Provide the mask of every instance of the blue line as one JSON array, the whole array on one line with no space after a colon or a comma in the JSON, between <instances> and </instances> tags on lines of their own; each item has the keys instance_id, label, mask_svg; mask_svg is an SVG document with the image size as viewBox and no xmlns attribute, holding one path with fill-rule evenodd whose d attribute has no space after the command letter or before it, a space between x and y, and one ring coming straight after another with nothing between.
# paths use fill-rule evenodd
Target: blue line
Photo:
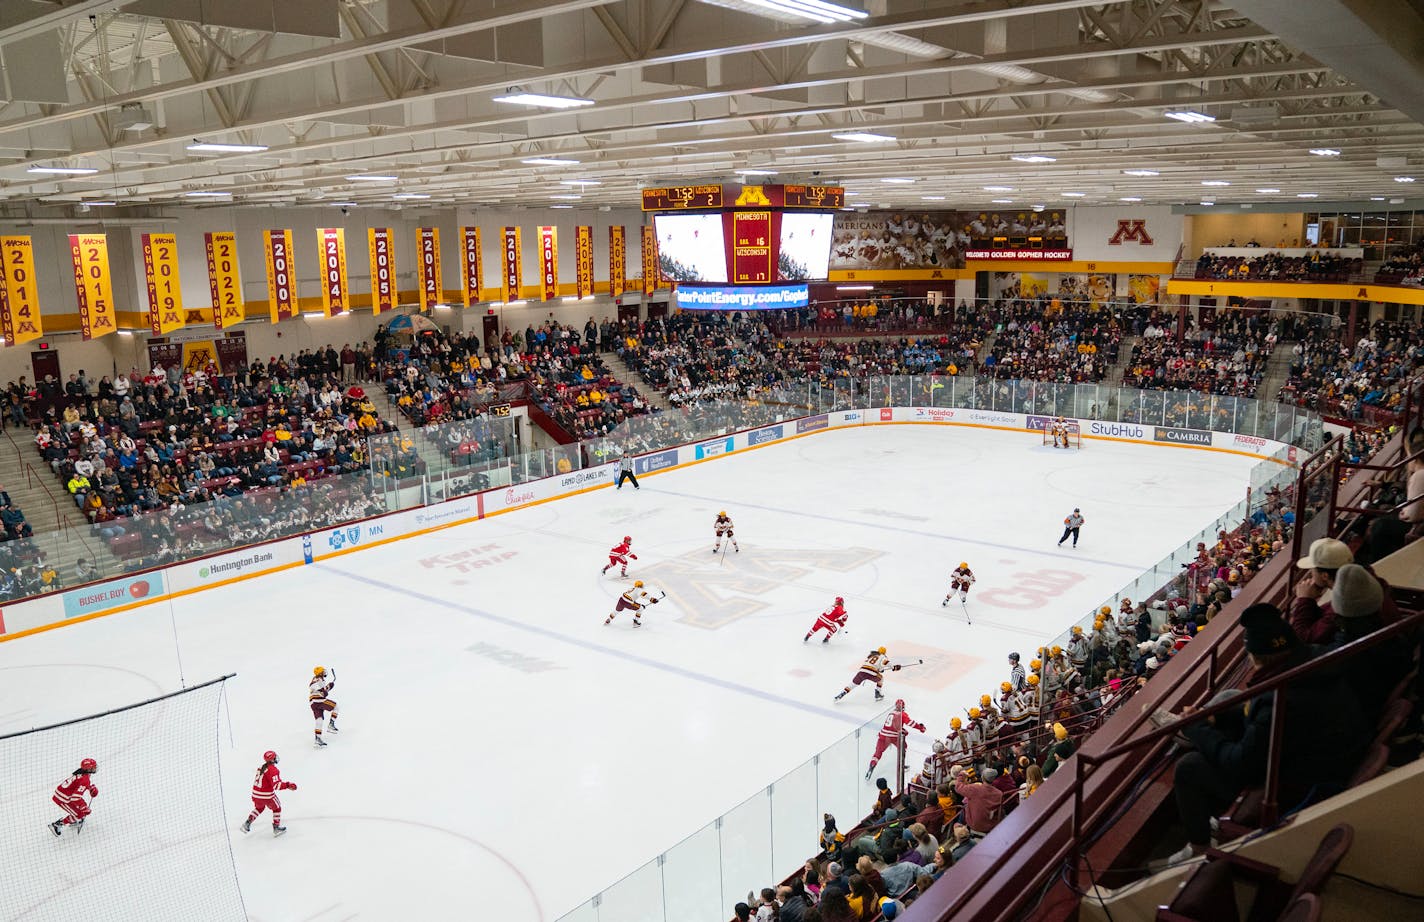
<instances>
[{"instance_id":1,"label":"blue line","mask_svg":"<svg viewBox=\"0 0 1424 922\"><path fill-rule=\"evenodd\" d=\"M1139 573L1149 570L1153 566L1111 561L1054 551L1050 552L955 535L912 530L907 528L813 513L799 510L738 501L737 506L772 512L805 517L866 528L872 528L936 539L968 542L984 547L1048 557L1053 557L1133 570ZM652 492L697 500L718 503L726 500L656 488Z\"/></svg>"},{"instance_id":2,"label":"blue line","mask_svg":"<svg viewBox=\"0 0 1424 922\"><path fill-rule=\"evenodd\" d=\"M407 597L493 622L505 627L530 633L671 674L680 678L691 679L724 690L751 696L767 702L797 709L818 716L859 726L865 723L867 719L776 695L751 687L680 668L661 661L641 656L619 649L567 636L555 631L433 596L428 595L366 576L341 570L326 564L317 563L323 570Z\"/></svg>"}]
</instances>

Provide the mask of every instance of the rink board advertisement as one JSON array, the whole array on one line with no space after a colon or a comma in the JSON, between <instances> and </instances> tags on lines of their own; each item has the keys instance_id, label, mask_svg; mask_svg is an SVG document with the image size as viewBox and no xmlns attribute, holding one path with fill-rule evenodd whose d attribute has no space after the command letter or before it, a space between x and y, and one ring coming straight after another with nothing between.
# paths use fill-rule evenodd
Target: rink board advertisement
<instances>
[{"instance_id":1,"label":"rink board advertisement","mask_svg":"<svg viewBox=\"0 0 1424 922\"><path fill-rule=\"evenodd\" d=\"M464 524L512 510L611 485L618 465L608 464L508 486L295 537L15 603L3 608L3 636L67 624L304 564L303 541L309 541L314 562L434 530ZM639 477L834 428L889 423L985 427L1036 433L1051 417L975 409L927 407L878 407L820 414L634 457L634 471ZM1127 422L1071 419L1087 439L1126 441L1163 447L1227 451L1286 464L1279 456L1286 443L1250 435L1157 427Z\"/></svg>"}]
</instances>

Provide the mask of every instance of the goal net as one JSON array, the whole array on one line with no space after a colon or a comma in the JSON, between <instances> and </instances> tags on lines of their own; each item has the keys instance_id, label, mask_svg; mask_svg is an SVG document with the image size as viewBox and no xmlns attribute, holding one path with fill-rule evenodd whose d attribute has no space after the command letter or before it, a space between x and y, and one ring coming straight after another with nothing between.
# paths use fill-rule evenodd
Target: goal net
<instances>
[{"instance_id":1,"label":"goal net","mask_svg":"<svg viewBox=\"0 0 1424 922\"><path fill-rule=\"evenodd\" d=\"M201 919L219 922L246 920L229 839L230 820L224 808L218 750L219 708L226 676L180 692L73 721L0 737L0 813L0 861L6 883L0 889L0 918L30 922L95 918L155 922ZM49 824L65 815L51 799L56 787L75 771L84 757L97 760L91 813L78 831L71 827L55 838Z\"/></svg>"},{"instance_id":2,"label":"goal net","mask_svg":"<svg viewBox=\"0 0 1424 922\"><path fill-rule=\"evenodd\" d=\"M1066 424L1066 434L1059 437L1058 446L1062 446L1065 439L1069 448L1078 449L1082 447L1080 426L1076 423L1071 421ZM1043 444L1051 447L1055 444L1054 436L1051 427L1047 427L1042 430Z\"/></svg>"}]
</instances>

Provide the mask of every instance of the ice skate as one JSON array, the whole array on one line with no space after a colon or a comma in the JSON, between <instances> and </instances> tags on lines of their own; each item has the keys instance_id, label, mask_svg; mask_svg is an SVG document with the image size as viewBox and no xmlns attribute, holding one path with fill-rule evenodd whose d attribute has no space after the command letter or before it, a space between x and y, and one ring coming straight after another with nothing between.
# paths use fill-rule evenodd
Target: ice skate
<instances>
[{"instance_id":1,"label":"ice skate","mask_svg":"<svg viewBox=\"0 0 1424 922\"><path fill-rule=\"evenodd\" d=\"M620 575L625 578L628 576L626 569L625 569L621 571Z\"/></svg>"},{"instance_id":2,"label":"ice skate","mask_svg":"<svg viewBox=\"0 0 1424 922\"><path fill-rule=\"evenodd\" d=\"M633 622L633 626L635 627L639 627L641 626L641 622L635 618Z\"/></svg>"},{"instance_id":3,"label":"ice skate","mask_svg":"<svg viewBox=\"0 0 1424 922\"><path fill-rule=\"evenodd\" d=\"M63 820L57 820L48 825L54 835L58 837L62 835Z\"/></svg>"},{"instance_id":4,"label":"ice skate","mask_svg":"<svg viewBox=\"0 0 1424 922\"><path fill-rule=\"evenodd\" d=\"M808 642L811 637L811 633L807 633L803 639L803 643Z\"/></svg>"},{"instance_id":5,"label":"ice skate","mask_svg":"<svg viewBox=\"0 0 1424 922\"><path fill-rule=\"evenodd\" d=\"M251 831L252 820L249 818L243 822L240 826L241 831L245 834Z\"/></svg>"},{"instance_id":6,"label":"ice skate","mask_svg":"<svg viewBox=\"0 0 1424 922\"><path fill-rule=\"evenodd\" d=\"M81 833L86 819L80 818L72 824L74 830L77 834Z\"/></svg>"},{"instance_id":7,"label":"ice skate","mask_svg":"<svg viewBox=\"0 0 1424 922\"><path fill-rule=\"evenodd\" d=\"M318 734L314 738L314 745L318 748L322 748L328 745L322 737L322 736Z\"/></svg>"},{"instance_id":8,"label":"ice skate","mask_svg":"<svg viewBox=\"0 0 1424 922\"><path fill-rule=\"evenodd\" d=\"M827 636L823 638L821 642L824 644L827 644L831 638L831 635L828 634Z\"/></svg>"},{"instance_id":9,"label":"ice skate","mask_svg":"<svg viewBox=\"0 0 1424 922\"><path fill-rule=\"evenodd\" d=\"M835 696L835 700L840 700L848 693L844 690Z\"/></svg>"},{"instance_id":10,"label":"ice skate","mask_svg":"<svg viewBox=\"0 0 1424 922\"><path fill-rule=\"evenodd\" d=\"M287 827L274 824L272 828L274 837L283 835L287 831Z\"/></svg>"},{"instance_id":11,"label":"ice skate","mask_svg":"<svg viewBox=\"0 0 1424 922\"><path fill-rule=\"evenodd\" d=\"M875 767L873 763L867 770L864 775L865 780L869 780Z\"/></svg>"},{"instance_id":12,"label":"ice skate","mask_svg":"<svg viewBox=\"0 0 1424 922\"><path fill-rule=\"evenodd\" d=\"M328 722L327 731L333 733L339 732L337 727L335 723L335 719L331 718Z\"/></svg>"},{"instance_id":13,"label":"ice skate","mask_svg":"<svg viewBox=\"0 0 1424 922\"><path fill-rule=\"evenodd\" d=\"M880 689L876 689L875 694L875 700L879 701L884 699L884 696Z\"/></svg>"}]
</instances>

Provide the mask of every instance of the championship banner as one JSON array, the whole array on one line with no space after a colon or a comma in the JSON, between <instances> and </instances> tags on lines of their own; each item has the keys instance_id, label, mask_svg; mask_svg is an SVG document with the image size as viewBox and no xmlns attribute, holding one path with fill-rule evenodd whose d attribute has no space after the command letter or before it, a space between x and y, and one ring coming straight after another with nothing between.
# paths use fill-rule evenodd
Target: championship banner
<instances>
[{"instance_id":1,"label":"championship banner","mask_svg":"<svg viewBox=\"0 0 1424 922\"><path fill-rule=\"evenodd\" d=\"M19 345L40 338L43 334L38 300L32 243L30 236L0 236L0 272L4 273L0 281L0 327L3 331L6 346Z\"/></svg>"},{"instance_id":2,"label":"championship banner","mask_svg":"<svg viewBox=\"0 0 1424 922\"><path fill-rule=\"evenodd\" d=\"M397 294L395 274L394 238L392 228L368 228L368 237L371 287L371 297L373 316L377 316L383 311L393 310L397 303Z\"/></svg>"},{"instance_id":3,"label":"championship banner","mask_svg":"<svg viewBox=\"0 0 1424 922\"><path fill-rule=\"evenodd\" d=\"M117 332L116 315L112 291L112 281L107 251L106 235L101 234L69 235L82 337L86 341Z\"/></svg>"},{"instance_id":4,"label":"championship banner","mask_svg":"<svg viewBox=\"0 0 1424 922\"><path fill-rule=\"evenodd\" d=\"M504 303L519 299L522 285L522 245L520 228L505 226L502 231L502 259L503 263L501 288Z\"/></svg>"},{"instance_id":5,"label":"championship banner","mask_svg":"<svg viewBox=\"0 0 1424 922\"><path fill-rule=\"evenodd\" d=\"M184 320L177 254L176 234L142 234L141 239L142 254L149 308L148 317L152 335L165 335L184 326Z\"/></svg>"},{"instance_id":6,"label":"championship banner","mask_svg":"<svg viewBox=\"0 0 1424 922\"><path fill-rule=\"evenodd\" d=\"M220 330L240 324L245 318L245 312L238 263L235 233L229 232L209 232L204 235L207 266L212 304L214 329Z\"/></svg>"},{"instance_id":7,"label":"championship banner","mask_svg":"<svg viewBox=\"0 0 1424 922\"><path fill-rule=\"evenodd\" d=\"M321 270L323 311L327 317L337 316L350 311L350 295L343 228L317 228Z\"/></svg>"},{"instance_id":8,"label":"championship banner","mask_svg":"<svg viewBox=\"0 0 1424 922\"><path fill-rule=\"evenodd\" d=\"M659 273L656 238L653 225L644 225L642 229L642 260L643 274L642 289L645 297L651 297L655 292L658 286L658 277Z\"/></svg>"},{"instance_id":9,"label":"championship banner","mask_svg":"<svg viewBox=\"0 0 1424 922\"><path fill-rule=\"evenodd\" d=\"M557 239L557 228L553 226L540 226L538 230L540 243L540 262L541 296L543 301L555 300L558 296Z\"/></svg>"},{"instance_id":10,"label":"championship banner","mask_svg":"<svg viewBox=\"0 0 1424 922\"><path fill-rule=\"evenodd\" d=\"M626 245L625 228L619 225L609 227L610 241L610 297L615 298L621 297L627 291L626 257Z\"/></svg>"},{"instance_id":11,"label":"championship banner","mask_svg":"<svg viewBox=\"0 0 1424 922\"><path fill-rule=\"evenodd\" d=\"M482 282L481 230L477 227L460 227L462 259L462 289L465 307L467 308L480 301Z\"/></svg>"},{"instance_id":12,"label":"championship banner","mask_svg":"<svg viewBox=\"0 0 1424 922\"><path fill-rule=\"evenodd\" d=\"M420 310L429 311L442 302L443 296L439 236L439 228L417 228L417 272L420 295Z\"/></svg>"},{"instance_id":13,"label":"championship banner","mask_svg":"<svg viewBox=\"0 0 1424 922\"><path fill-rule=\"evenodd\" d=\"M576 296L580 299L591 296L593 292L593 259L592 226L578 225L576 229Z\"/></svg>"},{"instance_id":14,"label":"championship banner","mask_svg":"<svg viewBox=\"0 0 1424 922\"><path fill-rule=\"evenodd\" d=\"M270 321L274 323L291 319L297 315L297 306L295 276L292 241L292 233L288 228L263 231L268 284Z\"/></svg>"}]
</instances>

